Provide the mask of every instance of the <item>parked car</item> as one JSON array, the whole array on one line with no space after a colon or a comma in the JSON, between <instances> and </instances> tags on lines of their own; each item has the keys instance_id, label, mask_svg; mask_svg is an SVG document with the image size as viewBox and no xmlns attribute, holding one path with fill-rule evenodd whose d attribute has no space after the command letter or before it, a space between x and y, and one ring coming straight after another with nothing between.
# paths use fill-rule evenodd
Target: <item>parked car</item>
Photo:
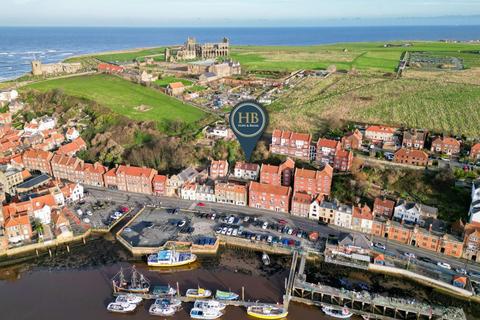
<instances>
[{"instance_id":1,"label":"parked car","mask_svg":"<svg viewBox=\"0 0 480 320\"><path fill-rule=\"evenodd\" d=\"M233 230L232 235L235 236L239 235L238 234L238 229L236 228L234 229Z\"/></svg>"},{"instance_id":2,"label":"parked car","mask_svg":"<svg viewBox=\"0 0 480 320\"><path fill-rule=\"evenodd\" d=\"M233 223L235 219L235 217L234 216L230 216L227 221L229 224L233 224Z\"/></svg>"},{"instance_id":3,"label":"parked car","mask_svg":"<svg viewBox=\"0 0 480 320\"><path fill-rule=\"evenodd\" d=\"M410 259L416 259L416 257L414 253L406 252L405 251L404 256L405 256Z\"/></svg>"},{"instance_id":4,"label":"parked car","mask_svg":"<svg viewBox=\"0 0 480 320\"><path fill-rule=\"evenodd\" d=\"M437 262L437 266L438 266L445 269L451 270L451 268L450 264L443 262Z\"/></svg>"},{"instance_id":5,"label":"parked car","mask_svg":"<svg viewBox=\"0 0 480 320\"><path fill-rule=\"evenodd\" d=\"M181 228L185 226L186 224L186 220L182 220L177 223L177 227Z\"/></svg>"},{"instance_id":6,"label":"parked car","mask_svg":"<svg viewBox=\"0 0 480 320\"><path fill-rule=\"evenodd\" d=\"M287 223L287 221L283 219L279 219L278 222L279 224L286 225Z\"/></svg>"},{"instance_id":7,"label":"parked car","mask_svg":"<svg viewBox=\"0 0 480 320\"><path fill-rule=\"evenodd\" d=\"M219 233L221 233L222 229L223 228L220 227L216 228L215 232L218 234Z\"/></svg>"},{"instance_id":8,"label":"parked car","mask_svg":"<svg viewBox=\"0 0 480 320\"><path fill-rule=\"evenodd\" d=\"M251 217L248 216L244 217L243 221L246 222L247 222L251 219L249 218Z\"/></svg>"},{"instance_id":9,"label":"parked car","mask_svg":"<svg viewBox=\"0 0 480 320\"><path fill-rule=\"evenodd\" d=\"M268 225L268 222L264 222L262 226L262 229L265 229L263 230L267 229Z\"/></svg>"},{"instance_id":10,"label":"parked car","mask_svg":"<svg viewBox=\"0 0 480 320\"><path fill-rule=\"evenodd\" d=\"M81 216L83 215L83 211L80 209L78 209L77 212L78 215Z\"/></svg>"},{"instance_id":11,"label":"parked car","mask_svg":"<svg viewBox=\"0 0 480 320\"><path fill-rule=\"evenodd\" d=\"M456 268L455 271L456 272L463 275L467 275L467 270L466 270L463 268Z\"/></svg>"},{"instance_id":12,"label":"parked car","mask_svg":"<svg viewBox=\"0 0 480 320\"><path fill-rule=\"evenodd\" d=\"M383 244L378 242L374 244L374 248L375 247L379 249L386 250L386 246Z\"/></svg>"},{"instance_id":13,"label":"parked car","mask_svg":"<svg viewBox=\"0 0 480 320\"><path fill-rule=\"evenodd\" d=\"M205 207L205 204L203 202L199 202L198 204L197 202L197 206L201 207Z\"/></svg>"},{"instance_id":14,"label":"parked car","mask_svg":"<svg viewBox=\"0 0 480 320\"><path fill-rule=\"evenodd\" d=\"M87 210L86 214L89 216L92 216L93 215L92 211L88 210Z\"/></svg>"},{"instance_id":15,"label":"parked car","mask_svg":"<svg viewBox=\"0 0 480 320\"><path fill-rule=\"evenodd\" d=\"M211 220L215 220L216 216L216 213L213 213L211 217L210 216Z\"/></svg>"},{"instance_id":16,"label":"parked car","mask_svg":"<svg viewBox=\"0 0 480 320\"><path fill-rule=\"evenodd\" d=\"M269 243L272 243L273 240L273 236L271 235L269 235L267 239L268 244Z\"/></svg>"},{"instance_id":17,"label":"parked car","mask_svg":"<svg viewBox=\"0 0 480 320\"><path fill-rule=\"evenodd\" d=\"M417 259L427 263L435 264L435 261L433 259L426 257L420 257Z\"/></svg>"},{"instance_id":18,"label":"parked car","mask_svg":"<svg viewBox=\"0 0 480 320\"><path fill-rule=\"evenodd\" d=\"M226 235L226 232L227 234L228 228L227 227L223 227L221 233L222 235Z\"/></svg>"},{"instance_id":19,"label":"parked car","mask_svg":"<svg viewBox=\"0 0 480 320\"><path fill-rule=\"evenodd\" d=\"M230 227L230 229L229 227L226 234L229 236L232 235L233 231L233 228Z\"/></svg>"}]
</instances>

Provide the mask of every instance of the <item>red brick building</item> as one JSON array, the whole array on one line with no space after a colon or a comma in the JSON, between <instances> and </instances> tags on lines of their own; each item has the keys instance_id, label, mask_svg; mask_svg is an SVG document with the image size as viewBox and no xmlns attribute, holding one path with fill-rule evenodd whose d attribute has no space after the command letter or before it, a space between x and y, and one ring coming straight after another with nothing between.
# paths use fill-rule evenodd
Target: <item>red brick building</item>
<instances>
[{"instance_id":1,"label":"red brick building","mask_svg":"<svg viewBox=\"0 0 480 320\"><path fill-rule=\"evenodd\" d=\"M295 168L295 162L291 159L287 157L286 161L279 166L264 164L261 165L260 174L260 183L273 185L278 186L282 185L283 186L290 186L292 182L293 176L293 172Z\"/></svg>"},{"instance_id":2,"label":"red brick building","mask_svg":"<svg viewBox=\"0 0 480 320\"><path fill-rule=\"evenodd\" d=\"M248 188L246 185L229 182L226 183L217 181L215 183L215 192L216 202L222 203L242 206L246 206L248 198L247 197L248 191L247 193Z\"/></svg>"},{"instance_id":3,"label":"red brick building","mask_svg":"<svg viewBox=\"0 0 480 320\"><path fill-rule=\"evenodd\" d=\"M60 146L56 153L59 154L63 154L71 156L74 156L77 152L88 149L87 148L87 146L84 140L80 137L78 137L71 142L64 145Z\"/></svg>"},{"instance_id":4,"label":"red brick building","mask_svg":"<svg viewBox=\"0 0 480 320\"><path fill-rule=\"evenodd\" d=\"M329 195L331 190L331 186L333 178L333 169L330 165L326 164L324 168L320 171L316 170L300 169L297 168L295 171L294 186L294 193L303 192L315 196L321 194L325 195Z\"/></svg>"},{"instance_id":5,"label":"red brick building","mask_svg":"<svg viewBox=\"0 0 480 320\"><path fill-rule=\"evenodd\" d=\"M227 176L228 174L229 163L225 160L221 160L215 161L216 160L212 161L209 167L209 174L210 178L214 180L218 178L223 178Z\"/></svg>"},{"instance_id":6,"label":"red brick building","mask_svg":"<svg viewBox=\"0 0 480 320\"><path fill-rule=\"evenodd\" d=\"M407 130L403 132L402 147L405 148L418 149L420 150L424 148L425 140L426 140L427 132L414 130L410 131Z\"/></svg>"},{"instance_id":7,"label":"red brick building","mask_svg":"<svg viewBox=\"0 0 480 320\"><path fill-rule=\"evenodd\" d=\"M395 202L391 200L385 198L377 197L374 202L373 210L373 214L376 216L380 217L384 217L388 219L392 218L394 212Z\"/></svg>"},{"instance_id":8,"label":"red brick building","mask_svg":"<svg viewBox=\"0 0 480 320\"><path fill-rule=\"evenodd\" d=\"M104 176L105 186L108 188L131 192L148 194L152 194L152 182L155 175L157 175L157 171L151 168L137 167L126 165L120 165L119 167L109 170Z\"/></svg>"},{"instance_id":9,"label":"red brick building","mask_svg":"<svg viewBox=\"0 0 480 320\"><path fill-rule=\"evenodd\" d=\"M335 154L333 165L333 168L338 171L342 172L346 172L351 170L352 165L353 161L353 152L348 150L338 149Z\"/></svg>"},{"instance_id":10,"label":"red brick building","mask_svg":"<svg viewBox=\"0 0 480 320\"><path fill-rule=\"evenodd\" d=\"M27 214L15 215L8 215L5 219L4 224L5 234L9 242L13 243L17 243L21 241L29 241L32 236L32 228L29 216Z\"/></svg>"},{"instance_id":11,"label":"red brick building","mask_svg":"<svg viewBox=\"0 0 480 320\"><path fill-rule=\"evenodd\" d=\"M291 187L289 187L266 184L254 182L250 182L249 189L249 206L255 208L270 210L280 212L288 213L290 208Z\"/></svg>"},{"instance_id":12,"label":"red brick building","mask_svg":"<svg viewBox=\"0 0 480 320\"><path fill-rule=\"evenodd\" d=\"M311 135L309 134L290 132L292 131L284 131L275 129L272 134L272 140L270 146L270 151L275 154L279 154L284 155L291 157L302 159L307 161L311 159L312 152L311 143Z\"/></svg>"},{"instance_id":13,"label":"red brick building","mask_svg":"<svg viewBox=\"0 0 480 320\"><path fill-rule=\"evenodd\" d=\"M155 195L161 196L165 196L167 193L166 194L167 180L168 180L167 176L163 175L157 175L159 174L155 175L152 181L153 193Z\"/></svg>"},{"instance_id":14,"label":"red brick building","mask_svg":"<svg viewBox=\"0 0 480 320\"><path fill-rule=\"evenodd\" d=\"M474 161L480 160L480 143L476 143L476 144L472 146L470 153L470 158Z\"/></svg>"},{"instance_id":15,"label":"red brick building","mask_svg":"<svg viewBox=\"0 0 480 320\"><path fill-rule=\"evenodd\" d=\"M31 171L38 171L52 175L52 171L51 167L50 162L53 157L53 153L46 151L39 150L35 149L30 149L25 151L22 157L25 168Z\"/></svg>"},{"instance_id":16,"label":"red brick building","mask_svg":"<svg viewBox=\"0 0 480 320\"><path fill-rule=\"evenodd\" d=\"M431 150L432 152L441 153L449 155L456 155L460 153L460 149L461 145L460 141L450 137L436 137L432 142Z\"/></svg>"},{"instance_id":17,"label":"red brick building","mask_svg":"<svg viewBox=\"0 0 480 320\"><path fill-rule=\"evenodd\" d=\"M52 173L55 178L59 179L63 179L71 181L76 181L76 169L80 164L83 161L74 157L63 154L55 154L51 161Z\"/></svg>"},{"instance_id":18,"label":"red brick building","mask_svg":"<svg viewBox=\"0 0 480 320\"><path fill-rule=\"evenodd\" d=\"M333 165L336 151L340 149L341 145L339 141L334 140L330 139L324 139L322 138L317 141L316 148L316 161L321 162L328 164Z\"/></svg>"},{"instance_id":19,"label":"red brick building","mask_svg":"<svg viewBox=\"0 0 480 320\"><path fill-rule=\"evenodd\" d=\"M399 163L417 166L427 166L428 162L428 154L423 151L419 150L409 149L402 148L395 152L394 157L394 162Z\"/></svg>"},{"instance_id":20,"label":"red brick building","mask_svg":"<svg viewBox=\"0 0 480 320\"><path fill-rule=\"evenodd\" d=\"M347 134L341 139L342 148L346 150L357 150L361 148L363 141L363 136L361 132L357 129L354 130L354 131Z\"/></svg>"},{"instance_id":21,"label":"red brick building","mask_svg":"<svg viewBox=\"0 0 480 320\"><path fill-rule=\"evenodd\" d=\"M97 162L93 164L89 163L82 162L75 168L75 177L76 175L75 181L82 184L93 186L99 186L104 187L104 180L103 175L107 172L107 168L101 164Z\"/></svg>"},{"instance_id":22,"label":"red brick building","mask_svg":"<svg viewBox=\"0 0 480 320\"><path fill-rule=\"evenodd\" d=\"M291 214L297 216L305 218L309 218L310 205L312 201L312 195L302 192L295 192L292 197Z\"/></svg>"}]
</instances>

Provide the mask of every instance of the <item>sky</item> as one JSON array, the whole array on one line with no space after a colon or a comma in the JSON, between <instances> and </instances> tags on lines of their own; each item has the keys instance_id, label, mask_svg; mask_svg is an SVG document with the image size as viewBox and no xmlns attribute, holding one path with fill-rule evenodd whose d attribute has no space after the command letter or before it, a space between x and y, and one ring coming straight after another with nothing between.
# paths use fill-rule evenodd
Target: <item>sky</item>
<instances>
[{"instance_id":1,"label":"sky","mask_svg":"<svg viewBox=\"0 0 480 320\"><path fill-rule=\"evenodd\" d=\"M0 25L5 26L155 26L163 27L222 26L293 26L352 25L423 25L480 24L480 0L404 0L400 1L390 0L0 0L2 11Z\"/></svg>"}]
</instances>

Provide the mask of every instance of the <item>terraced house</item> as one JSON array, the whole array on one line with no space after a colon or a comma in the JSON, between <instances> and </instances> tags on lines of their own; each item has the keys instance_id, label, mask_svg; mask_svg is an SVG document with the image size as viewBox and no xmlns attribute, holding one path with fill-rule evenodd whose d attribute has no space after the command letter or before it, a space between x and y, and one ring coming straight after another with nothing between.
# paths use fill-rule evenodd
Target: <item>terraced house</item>
<instances>
[{"instance_id":1,"label":"terraced house","mask_svg":"<svg viewBox=\"0 0 480 320\"><path fill-rule=\"evenodd\" d=\"M242 184L238 184L230 182L223 182L215 181L215 193L216 201L220 203L230 204L242 206L246 206L248 201L247 192L247 186Z\"/></svg>"},{"instance_id":2,"label":"terraced house","mask_svg":"<svg viewBox=\"0 0 480 320\"><path fill-rule=\"evenodd\" d=\"M275 129L272 134L272 138L270 146L270 151L275 154L279 154L304 160L309 161L312 157L314 151L311 145L311 141L312 139L310 134L303 133L299 133L288 131L284 131Z\"/></svg>"},{"instance_id":3,"label":"terraced house","mask_svg":"<svg viewBox=\"0 0 480 320\"><path fill-rule=\"evenodd\" d=\"M268 184L259 183L255 182L250 182L249 189L249 206L254 208L270 210L278 212L288 213L290 208L291 187L282 186L276 186Z\"/></svg>"},{"instance_id":4,"label":"terraced house","mask_svg":"<svg viewBox=\"0 0 480 320\"><path fill-rule=\"evenodd\" d=\"M298 167L295 171L294 186L294 193L302 192L312 195L310 196L325 195L329 195L331 190L331 186L333 178L333 168L329 165L327 163L321 171L316 170L300 169Z\"/></svg>"},{"instance_id":5,"label":"terraced house","mask_svg":"<svg viewBox=\"0 0 480 320\"><path fill-rule=\"evenodd\" d=\"M152 194L152 182L155 175L157 175L157 171L151 168L137 167L126 165L121 165L108 171L104 176L105 186L108 188L137 193Z\"/></svg>"},{"instance_id":6,"label":"terraced house","mask_svg":"<svg viewBox=\"0 0 480 320\"><path fill-rule=\"evenodd\" d=\"M420 150L424 148L425 141L427 136L427 132L423 131L411 130L407 130L403 132L402 147L405 148L409 148L418 149Z\"/></svg>"},{"instance_id":7,"label":"terraced house","mask_svg":"<svg viewBox=\"0 0 480 320\"><path fill-rule=\"evenodd\" d=\"M428 164L428 154L423 151L419 150L402 148L402 149L397 150L394 155L394 162L398 163L411 165L416 166L427 166Z\"/></svg>"},{"instance_id":8,"label":"terraced house","mask_svg":"<svg viewBox=\"0 0 480 320\"><path fill-rule=\"evenodd\" d=\"M43 173L52 174L52 171L50 162L53 157L53 153L46 151L35 149L30 149L25 151L22 157L23 163L26 169L33 171L38 171Z\"/></svg>"}]
</instances>

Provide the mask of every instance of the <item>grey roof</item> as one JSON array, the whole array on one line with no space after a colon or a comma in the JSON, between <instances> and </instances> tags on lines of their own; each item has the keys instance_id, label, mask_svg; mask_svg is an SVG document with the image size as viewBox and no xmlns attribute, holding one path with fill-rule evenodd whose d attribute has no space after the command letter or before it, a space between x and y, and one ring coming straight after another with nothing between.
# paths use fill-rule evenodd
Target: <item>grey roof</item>
<instances>
[{"instance_id":1,"label":"grey roof","mask_svg":"<svg viewBox=\"0 0 480 320\"><path fill-rule=\"evenodd\" d=\"M51 179L50 176L49 176L45 174L41 174L41 175L36 176L22 183L17 186L18 189L29 189L44 183L50 180Z\"/></svg>"},{"instance_id":2,"label":"grey roof","mask_svg":"<svg viewBox=\"0 0 480 320\"><path fill-rule=\"evenodd\" d=\"M352 246L359 247L365 249L370 249L371 242L369 241L365 235L357 233L347 233L349 234L344 234L340 235L339 241L339 245L344 246Z\"/></svg>"},{"instance_id":3,"label":"grey roof","mask_svg":"<svg viewBox=\"0 0 480 320\"><path fill-rule=\"evenodd\" d=\"M178 174L178 178L183 181L189 181L196 177L199 173L198 171L191 167L188 167Z\"/></svg>"}]
</instances>

